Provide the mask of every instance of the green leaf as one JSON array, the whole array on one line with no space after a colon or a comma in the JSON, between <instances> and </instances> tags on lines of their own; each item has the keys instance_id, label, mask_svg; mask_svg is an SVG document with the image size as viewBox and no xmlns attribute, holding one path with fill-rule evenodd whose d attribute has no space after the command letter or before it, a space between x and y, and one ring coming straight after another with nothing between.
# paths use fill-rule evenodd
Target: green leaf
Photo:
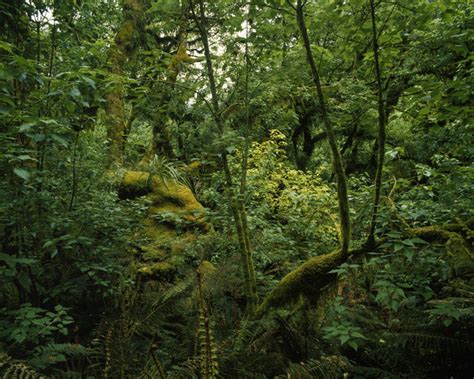
<instances>
[{"instance_id":1,"label":"green leaf","mask_svg":"<svg viewBox=\"0 0 474 379\"><path fill-rule=\"evenodd\" d=\"M32 127L36 125L36 122L28 122L21 125L20 124L19 131L21 132L25 132L31 130Z\"/></svg>"},{"instance_id":2,"label":"green leaf","mask_svg":"<svg viewBox=\"0 0 474 379\"><path fill-rule=\"evenodd\" d=\"M23 288L25 290L28 292L30 291L31 285L31 280L29 276L24 272L20 272L18 276L18 280L20 284Z\"/></svg>"},{"instance_id":3,"label":"green leaf","mask_svg":"<svg viewBox=\"0 0 474 379\"><path fill-rule=\"evenodd\" d=\"M69 93L71 97L76 98L81 96L81 94L80 90L76 87L74 87Z\"/></svg>"},{"instance_id":4,"label":"green leaf","mask_svg":"<svg viewBox=\"0 0 474 379\"><path fill-rule=\"evenodd\" d=\"M56 134L52 134L51 137L54 141L58 142L61 146L66 147L68 146L68 142L63 138L60 136Z\"/></svg>"},{"instance_id":5,"label":"green leaf","mask_svg":"<svg viewBox=\"0 0 474 379\"><path fill-rule=\"evenodd\" d=\"M344 345L348 340L349 342L350 336L348 335L343 335L339 336L339 339L341 343L341 345Z\"/></svg>"},{"instance_id":6,"label":"green leaf","mask_svg":"<svg viewBox=\"0 0 474 379\"><path fill-rule=\"evenodd\" d=\"M415 246L412 240L410 239L404 239L406 240L402 240L402 244L407 245L405 246L413 247Z\"/></svg>"},{"instance_id":7,"label":"green leaf","mask_svg":"<svg viewBox=\"0 0 474 379\"><path fill-rule=\"evenodd\" d=\"M356 351L358 350L358 345L356 341L352 340L348 342L348 345L353 349Z\"/></svg>"},{"instance_id":8,"label":"green leaf","mask_svg":"<svg viewBox=\"0 0 474 379\"><path fill-rule=\"evenodd\" d=\"M394 252L397 252L401 250L405 247L403 243L395 242L394 245Z\"/></svg>"},{"instance_id":9,"label":"green leaf","mask_svg":"<svg viewBox=\"0 0 474 379\"><path fill-rule=\"evenodd\" d=\"M30 156L25 154L26 155L21 155L16 158L19 160L24 161L29 160L36 161L36 159Z\"/></svg>"},{"instance_id":10,"label":"green leaf","mask_svg":"<svg viewBox=\"0 0 474 379\"><path fill-rule=\"evenodd\" d=\"M14 168L13 170L16 175L26 181L27 180L30 178L30 174L27 170L20 168Z\"/></svg>"},{"instance_id":11,"label":"green leaf","mask_svg":"<svg viewBox=\"0 0 474 379\"><path fill-rule=\"evenodd\" d=\"M13 53L13 45L10 44L3 41L0 41L0 49L5 51L11 54Z\"/></svg>"},{"instance_id":12,"label":"green leaf","mask_svg":"<svg viewBox=\"0 0 474 379\"><path fill-rule=\"evenodd\" d=\"M90 87L94 89L96 88L95 81L87 77L83 76L82 78Z\"/></svg>"}]
</instances>

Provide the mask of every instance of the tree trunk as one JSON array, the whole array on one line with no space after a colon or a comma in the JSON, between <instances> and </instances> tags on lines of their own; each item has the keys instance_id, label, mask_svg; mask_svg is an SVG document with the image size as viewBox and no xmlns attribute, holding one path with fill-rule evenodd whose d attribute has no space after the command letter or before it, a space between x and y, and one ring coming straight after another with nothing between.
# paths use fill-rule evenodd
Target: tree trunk
<instances>
[{"instance_id":1,"label":"tree trunk","mask_svg":"<svg viewBox=\"0 0 474 379\"><path fill-rule=\"evenodd\" d=\"M226 188L229 198L230 205L235 224L241 254L246 285L247 311L249 315L254 315L258 299L256 288L256 280L252 254L250 247L245 210L242 203L240 203L235 194L233 182L228 162L227 152L225 151L220 154L226 180ZM223 134L224 130L224 124L221 115L218 95L215 80L206 26L206 20L203 1L199 0L200 15L199 20L192 7L195 20L200 32L201 38L204 48L207 72L211 96L212 111L215 123L218 129L219 133Z\"/></svg>"},{"instance_id":2,"label":"tree trunk","mask_svg":"<svg viewBox=\"0 0 474 379\"><path fill-rule=\"evenodd\" d=\"M303 7L301 0L297 0L296 10L297 16L297 21L301 34L308 61L316 88L321 114L326 131L330 147L332 152L334 169L337 183L337 188L342 238L341 245L341 253L344 257L348 254L350 241L350 222L348 198L346 181L342 159L338 148L332 123L329 117L317 67L312 54L311 47L304 18Z\"/></svg>"},{"instance_id":3,"label":"tree trunk","mask_svg":"<svg viewBox=\"0 0 474 379\"><path fill-rule=\"evenodd\" d=\"M372 41L374 57L374 65L376 76L378 103L378 127L377 150L377 160L375 178L375 185L374 200L369 235L367 241L368 246L373 246L375 243L375 231L381 192L383 168L385 148L385 142L386 134L385 129L387 118L385 110L384 98L379 60L379 53L377 35L374 0L370 0L370 7L372 30Z\"/></svg>"},{"instance_id":4,"label":"tree trunk","mask_svg":"<svg viewBox=\"0 0 474 379\"><path fill-rule=\"evenodd\" d=\"M113 43L108 52L108 59L109 69L112 74L119 76L123 75L125 65L137 45L137 34L144 17L144 7L141 0L124 0L123 5L123 20L118 30ZM105 96L106 102L105 108L107 120L107 139L109 146L109 156L110 164L122 165L126 127L126 122L124 102L124 90L123 86L120 82L114 89Z\"/></svg>"}]
</instances>

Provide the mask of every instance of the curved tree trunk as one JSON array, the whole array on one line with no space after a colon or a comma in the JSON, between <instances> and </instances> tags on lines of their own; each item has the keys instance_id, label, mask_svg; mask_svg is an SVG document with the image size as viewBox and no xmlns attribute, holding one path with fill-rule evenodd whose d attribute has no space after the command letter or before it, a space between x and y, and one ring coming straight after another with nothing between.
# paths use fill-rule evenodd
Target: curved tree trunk
<instances>
[{"instance_id":1,"label":"curved tree trunk","mask_svg":"<svg viewBox=\"0 0 474 379\"><path fill-rule=\"evenodd\" d=\"M344 257L348 254L350 241L350 221L348 200L346 179L341 155L338 149L333 126L328 114L325 98L323 93L318 70L313 57L311 46L304 18L303 7L301 0L297 0L296 11L298 24L302 38L308 61L316 88L322 118L326 131L329 144L332 152L334 169L337 182L337 188L339 207L341 230L342 237L341 246L341 253Z\"/></svg>"}]
</instances>

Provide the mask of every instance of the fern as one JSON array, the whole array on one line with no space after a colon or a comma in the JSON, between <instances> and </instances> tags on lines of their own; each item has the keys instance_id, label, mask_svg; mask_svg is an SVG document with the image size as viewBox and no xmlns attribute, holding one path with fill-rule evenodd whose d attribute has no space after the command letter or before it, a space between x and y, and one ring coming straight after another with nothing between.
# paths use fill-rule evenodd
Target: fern
<instances>
[{"instance_id":1,"label":"fern","mask_svg":"<svg viewBox=\"0 0 474 379\"><path fill-rule=\"evenodd\" d=\"M134 288L127 289L122 295L120 301L120 317L112 316L112 320L104 321L95 332L95 337L88 348L88 361L87 374L96 377L111 378L120 377L165 378L167 357L162 355L161 350L153 353L161 368L159 369L150 352L150 347L155 339L161 341L183 341L189 333L189 329L182 325L175 319L170 319L180 308L180 302L188 292L193 282L193 276L167 288L158 283L147 283L146 289L141 289L139 285ZM177 358L174 353L173 358Z\"/></svg>"},{"instance_id":2,"label":"fern","mask_svg":"<svg viewBox=\"0 0 474 379\"><path fill-rule=\"evenodd\" d=\"M350 373L355 374L356 377L361 377L365 379L382 379L380 378L387 379L398 379L401 377L379 368L359 366L355 366L350 369Z\"/></svg>"},{"instance_id":3,"label":"fern","mask_svg":"<svg viewBox=\"0 0 474 379\"><path fill-rule=\"evenodd\" d=\"M148 167L148 171L151 175L155 175L161 179L166 186L167 180L171 180L185 185L189 187L189 182L186 177L183 173L185 167L177 163L169 161L166 157L162 156L154 155Z\"/></svg>"},{"instance_id":4,"label":"fern","mask_svg":"<svg viewBox=\"0 0 474 379\"><path fill-rule=\"evenodd\" d=\"M251 321L243 319L238 330L237 336L235 338L235 345L234 347L237 352L246 350L253 345L256 340L270 331L277 330L278 324L275 317L271 317L256 321Z\"/></svg>"},{"instance_id":5,"label":"fern","mask_svg":"<svg viewBox=\"0 0 474 379\"><path fill-rule=\"evenodd\" d=\"M326 356L316 360L312 359L298 364L293 363L289 365L288 373L288 377L294 378L305 379L317 378L324 379L336 379L341 377L350 370L351 366L347 359L341 356Z\"/></svg>"},{"instance_id":6,"label":"fern","mask_svg":"<svg viewBox=\"0 0 474 379\"><path fill-rule=\"evenodd\" d=\"M198 270L197 277L198 281L199 301L198 305L199 309L199 321L198 334L200 358L200 369L201 377L205 379L212 379L217 378L218 373L217 350L214 340L210 324L210 316L208 306L203 297L201 276Z\"/></svg>"},{"instance_id":7,"label":"fern","mask_svg":"<svg viewBox=\"0 0 474 379\"><path fill-rule=\"evenodd\" d=\"M432 334L425 332L402 332L392 335L392 340L395 346L399 346L403 348L419 352L425 351L440 352L449 355L454 355L462 353L469 353L474 352L474 343L465 340Z\"/></svg>"},{"instance_id":8,"label":"fern","mask_svg":"<svg viewBox=\"0 0 474 379\"><path fill-rule=\"evenodd\" d=\"M20 379L18 378L27 379L45 379L47 377L37 372L33 369L22 362L16 361L6 354L7 353L0 352L0 371L1 379Z\"/></svg>"},{"instance_id":9,"label":"fern","mask_svg":"<svg viewBox=\"0 0 474 379\"><path fill-rule=\"evenodd\" d=\"M77 344L56 344L53 343L38 347L33 351L34 358L30 359L29 362L32 366L39 369L43 369L51 365L58 363L67 361L69 359L81 357L86 355L87 351L85 347L81 345Z\"/></svg>"},{"instance_id":10,"label":"fern","mask_svg":"<svg viewBox=\"0 0 474 379\"><path fill-rule=\"evenodd\" d=\"M163 367L161 363L156 356L154 352L150 348L150 358L147 362L140 376L141 379L150 378L165 379L168 377L167 376Z\"/></svg>"}]
</instances>

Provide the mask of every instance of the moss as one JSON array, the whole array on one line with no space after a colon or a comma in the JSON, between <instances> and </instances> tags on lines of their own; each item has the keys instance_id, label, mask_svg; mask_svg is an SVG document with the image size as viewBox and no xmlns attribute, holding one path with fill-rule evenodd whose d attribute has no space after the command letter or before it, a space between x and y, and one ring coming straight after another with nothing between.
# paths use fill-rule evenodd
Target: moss
<instances>
[{"instance_id":1,"label":"moss","mask_svg":"<svg viewBox=\"0 0 474 379\"><path fill-rule=\"evenodd\" d=\"M216 267L209 261L206 260L201 262L200 266L198 268L198 273L200 274L202 291L206 294L210 293L212 289L212 284L216 282L216 278L218 271Z\"/></svg>"},{"instance_id":2,"label":"moss","mask_svg":"<svg viewBox=\"0 0 474 379\"><path fill-rule=\"evenodd\" d=\"M170 180L166 182L157 176L151 176L148 172L134 171L125 171L120 181L119 188L119 197L124 198L134 198L142 196L146 197L151 204L148 209L147 215L143 222L143 227L138 235L134 237L145 241L139 248L139 254L142 264L138 271L140 275L148 280L172 280L183 258L179 255L184 252L187 245L195 241L195 233L186 230L185 226L196 226L207 230L203 207L197 200L191 190L185 186Z\"/></svg>"},{"instance_id":3,"label":"moss","mask_svg":"<svg viewBox=\"0 0 474 379\"><path fill-rule=\"evenodd\" d=\"M116 42L118 46L114 48L119 49L121 50L125 48L130 44L134 37L135 29L134 21L132 20L125 20L127 21L123 22L116 36Z\"/></svg>"},{"instance_id":4,"label":"moss","mask_svg":"<svg viewBox=\"0 0 474 379\"><path fill-rule=\"evenodd\" d=\"M157 225L151 220L148 219L143 222L145 226L144 231L145 236L151 241L163 243L164 242L173 240L176 236L176 232L173 230L163 225Z\"/></svg>"},{"instance_id":5,"label":"moss","mask_svg":"<svg viewBox=\"0 0 474 379\"><path fill-rule=\"evenodd\" d=\"M196 236L192 233L188 233L183 235L179 237L181 238L176 238L171 242L170 246L170 250L171 254L176 255L184 252L184 249L190 244L196 240Z\"/></svg>"},{"instance_id":6,"label":"moss","mask_svg":"<svg viewBox=\"0 0 474 379\"><path fill-rule=\"evenodd\" d=\"M437 226L429 226L425 227L422 227L409 230L416 236L425 240L429 242L444 242L450 239L456 233L450 231L443 227Z\"/></svg>"},{"instance_id":7,"label":"moss","mask_svg":"<svg viewBox=\"0 0 474 379\"><path fill-rule=\"evenodd\" d=\"M152 204L149 209L150 218L160 218L161 215L166 216L166 212L174 215L167 220L170 224L175 225L181 221L208 230L209 227L204 218L204 208L197 200L191 190L187 187L181 184L171 180L166 181L155 175L151 176L148 172L134 171L125 171L119 189L119 196L122 198L134 198L146 195ZM177 219L173 223L173 218Z\"/></svg>"},{"instance_id":8,"label":"moss","mask_svg":"<svg viewBox=\"0 0 474 379\"><path fill-rule=\"evenodd\" d=\"M446 245L446 250L449 256L448 259L450 259L455 273L457 277L461 277L469 279L474 277L474 255L472 245L465 241L459 234L451 233L454 234L447 242Z\"/></svg>"},{"instance_id":9,"label":"moss","mask_svg":"<svg viewBox=\"0 0 474 379\"><path fill-rule=\"evenodd\" d=\"M356 250L351 250L347 256L339 250L320 256L315 257L310 259L285 276L262 302L257 311L257 316L261 316L271 308L283 306L297 301L302 296L313 301L318 300L321 290L336 279L336 275L329 273L346 260L348 256L360 256L378 246L383 240L376 242L374 247L365 246ZM472 239L471 223L459 223L442 226L432 226L410 229L409 233L430 242L436 242L445 243L447 253L450 255L456 275L470 278L474 277L474 256L472 243L468 242Z\"/></svg>"},{"instance_id":10,"label":"moss","mask_svg":"<svg viewBox=\"0 0 474 379\"><path fill-rule=\"evenodd\" d=\"M342 263L344 259L340 249L327 254L312 258L307 261L284 277L266 298L257 310L257 314L261 315L270 308L280 306L297 301L301 295L313 300L319 298L320 290L328 284L334 279L335 275L328 273Z\"/></svg>"},{"instance_id":11,"label":"moss","mask_svg":"<svg viewBox=\"0 0 474 379\"><path fill-rule=\"evenodd\" d=\"M187 167L188 171L192 173L200 170L204 167L204 164L202 162L196 161L192 161Z\"/></svg>"},{"instance_id":12,"label":"moss","mask_svg":"<svg viewBox=\"0 0 474 379\"><path fill-rule=\"evenodd\" d=\"M149 174L145 172L129 171L125 171L119 183L118 190L119 197L122 199L131 199L142 196L146 195L151 192L148 184L148 180Z\"/></svg>"},{"instance_id":13,"label":"moss","mask_svg":"<svg viewBox=\"0 0 474 379\"><path fill-rule=\"evenodd\" d=\"M143 276L148 277L152 277L153 279L164 278L169 278L175 275L176 269L172 264L166 261L158 262L151 264L144 265L137 270Z\"/></svg>"},{"instance_id":14,"label":"moss","mask_svg":"<svg viewBox=\"0 0 474 379\"><path fill-rule=\"evenodd\" d=\"M174 71L173 77L172 81L176 80L176 77L179 72L180 67L181 63L188 63L193 61L193 58L187 53L186 44L185 42L181 42L176 53L173 57L168 67L168 69Z\"/></svg>"}]
</instances>

